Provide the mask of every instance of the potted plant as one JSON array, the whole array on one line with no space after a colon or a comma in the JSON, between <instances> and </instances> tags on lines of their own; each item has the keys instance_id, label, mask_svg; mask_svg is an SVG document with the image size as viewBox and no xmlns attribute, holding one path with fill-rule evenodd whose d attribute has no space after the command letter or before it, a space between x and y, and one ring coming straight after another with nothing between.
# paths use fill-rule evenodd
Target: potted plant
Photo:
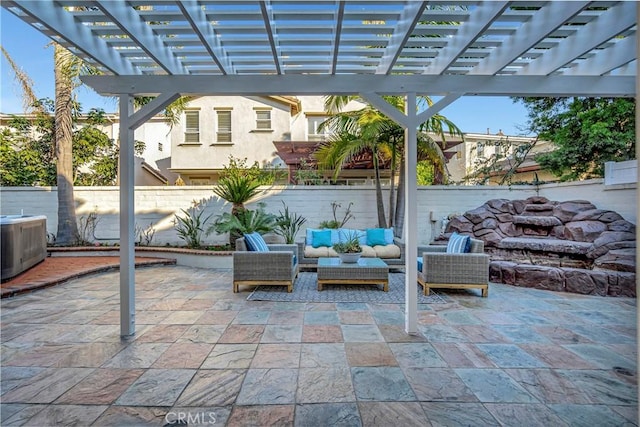
<instances>
[{"instance_id":1,"label":"potted plant","mask_svg":"<svg viewBox=\"0 0 640 427\"><path fill-rule=\"evenodd\" d=\"M358 237L354 235L344 242L337 243L333 245L333 249L338 253L340 258L342 262L347 263L356 263L360 258L362 254L362 249L359 242Z\"/></svg>"}]
</instances>

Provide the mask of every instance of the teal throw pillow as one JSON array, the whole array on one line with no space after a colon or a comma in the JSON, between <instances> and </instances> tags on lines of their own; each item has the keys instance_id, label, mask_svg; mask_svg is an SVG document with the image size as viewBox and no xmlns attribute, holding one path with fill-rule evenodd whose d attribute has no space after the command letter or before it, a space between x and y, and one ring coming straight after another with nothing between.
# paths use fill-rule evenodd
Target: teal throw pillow
<instances>
[{"instance_id":1,"label":"teal throw pillow","mask_svg":"<svg viewBox=\"0 0 640 427\"><path fill-rule=\"evenodd\" d=\"M312 231L312 247L316 248L326 246L324 247L328 247L332 246L331 230L323 230L319 231Z\"/></svg>"},{"instance_id":2,"label":"teal throw pillow","mask_svg":"<svg viewBox=\"0 0 640 427\"><path fill-rule=\"evenodd\" d=\"M384 229L380 228L376 228L372 229L366 229L367 239L367 245L369 246L382 245L386 245L385 234Z\"/></svg>"}]
</instances>

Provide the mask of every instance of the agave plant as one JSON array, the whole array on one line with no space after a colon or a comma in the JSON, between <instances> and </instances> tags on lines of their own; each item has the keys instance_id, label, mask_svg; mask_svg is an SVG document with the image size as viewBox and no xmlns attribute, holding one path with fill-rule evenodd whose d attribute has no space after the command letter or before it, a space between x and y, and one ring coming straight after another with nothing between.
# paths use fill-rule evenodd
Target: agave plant
<instances>
[{"instance_id":1,"label":"agave plant","mask_svg":"<svg viewBox=\"0 0 640 427\"><path fill-rule=\"evenodd\" d=\"M280 211L276 219L274 232L284 238L286 244L292 244L295 242L295 238L302 226L302 225L306 223L306 218L295 213L291 214L283 200L284 211Z\"/></svg>"},{"instance_id":2,"label":"agave plant","mask_svg":"<svg viewBox=\"0 0 640 427\"><path fill-rule=\"evenodd\" d=\"M207 233L215 232L221 234L226 233L230 233L230 243L231 247L235 247L235 239L244 234L255 232L262 234L273 231L276 224L276 216L272 214L268 213L264 210L264 203L260 203L257 210L243 209L237 212L236 215L226 212L217 216L214 222L209 228Z\"/></svg>"}]
</instances>

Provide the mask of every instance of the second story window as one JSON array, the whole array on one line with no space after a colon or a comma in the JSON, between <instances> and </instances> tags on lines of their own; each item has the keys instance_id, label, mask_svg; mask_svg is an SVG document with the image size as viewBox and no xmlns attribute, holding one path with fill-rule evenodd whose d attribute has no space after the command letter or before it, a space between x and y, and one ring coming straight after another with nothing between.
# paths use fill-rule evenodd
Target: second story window
<instances>
[{"instance_id":1,"label":"second story window","mask_svg":"<svg viewBox=\"0 0 640 427\"><path fill-rule=\"evenodd\" d=\"M271 110L256 110L256 130L272 130L271 117Z\"/></svg>"},{"instance_id":2,"label":"second story window","mask_svg":"<svg viewBox=\"0 0 640 427\"><path fill-rule=\"evenodd\" d=\"M484 144L482 143L478 143L476 147L476 151L477 157L484 157Z\"/></svg>"},{"instance_id":3,"label":"second story window","mask_svg":"<svg viewBox=\"0 0 640 427\"><path fill-rule=\"evenodd\" d=\"M199 113L196 109L191 111L185 111L185 126L184 143L199 143L200 141Z\"/></svg>"},{"instance_id":4,"label":"second story window","mask_svg":"<svg viewBox=\"0 0 640 427\"><path fill-rule=\"evenodd\" d=\"M216 142L221 143L231 143L232 141L231 110L216 110L217 116L217 123Z\"/></svg>"},{"instance_id":5,"label":"second story window","mask_svg":"<svg viewBox=\"0 0 640 427\"><path fill-rule=\"evenodd\" d=\"M320 130L318 126L328 118L327 116L307 116L308 132L308 141L325 141L330 133L329 129L325 127L324 129Z\"/></svg>"}]
</instances>

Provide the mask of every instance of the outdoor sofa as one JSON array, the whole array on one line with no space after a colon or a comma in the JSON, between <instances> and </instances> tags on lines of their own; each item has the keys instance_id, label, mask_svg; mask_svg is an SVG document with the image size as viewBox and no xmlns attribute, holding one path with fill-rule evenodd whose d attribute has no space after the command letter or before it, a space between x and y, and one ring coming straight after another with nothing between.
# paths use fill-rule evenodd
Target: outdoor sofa
<instances>
[{"instance_id":1,"label":"outdoor sofa","mask_svg":"<svg viewBox=\"0 0 640 427\"><path fill-rule=\"evenodd\" d=\"M362 250L362 257L380 258L388 265L403 268L405 264L405 247L403 242L393 235L393 229L372 228L363 230L342 228L338 229L317 229L307 228L305 235L305 240L298 243L298 252L300 256L300 266L306 268L317 268L318 258L323 257L339 257L332 247L334 243L347 241L350 237L357 236ZM318 239L319 232L323 232L324 239ZM330 240L326 239L327 231L330 235Z\"/></svg>"},{"instance_id":2,"label":"outdoor sofa","mask_svg":"<svg viewBox=\"0 0 640 427\"><path fill-rule=\"evenodd\" d=\"M266 244L262 239L263 248L248 247L245 236L236 240L236 249L233 253L233 292L238 293L240 285L256 286L261 285L276 285L287 286L287 292L292 293L293 285L299 271L298 245L292 244Z\"/></svg>"}]
</instances>

